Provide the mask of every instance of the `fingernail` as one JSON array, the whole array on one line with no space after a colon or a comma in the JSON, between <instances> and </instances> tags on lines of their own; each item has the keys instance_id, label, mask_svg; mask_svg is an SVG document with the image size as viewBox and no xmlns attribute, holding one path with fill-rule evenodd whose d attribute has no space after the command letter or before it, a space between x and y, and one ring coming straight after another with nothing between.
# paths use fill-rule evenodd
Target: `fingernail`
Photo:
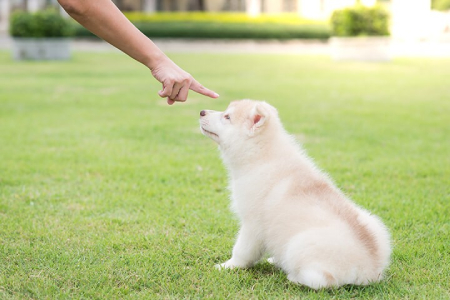
<instances>
[{"instance_id":1,"label":"fingernail","mask_svg":"<svg viewBox=\"0 0 450 300\"><path fill-rule=\"evenodd\" d=\"M219 94L215 93L214 94L214 95L216 98L220 96Z\"/></svg>"}]
</instances>

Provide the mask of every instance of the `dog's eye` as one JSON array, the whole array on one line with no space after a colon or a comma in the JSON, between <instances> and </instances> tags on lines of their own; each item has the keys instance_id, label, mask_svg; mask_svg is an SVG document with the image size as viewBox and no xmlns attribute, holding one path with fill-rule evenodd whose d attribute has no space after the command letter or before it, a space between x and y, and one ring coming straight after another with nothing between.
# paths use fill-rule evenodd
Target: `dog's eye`
<instances>
[{"instance_id":1,"label":"dog's eye","mask_svg":"<svg viewBox=\"0 0 450 300\"><path fill-rule=\"evenodd\" d=\"M228 120L230 120L230 116L231 115L227 114L223 116L225 117L224 118Z\"/></svg>"}]
</instances>

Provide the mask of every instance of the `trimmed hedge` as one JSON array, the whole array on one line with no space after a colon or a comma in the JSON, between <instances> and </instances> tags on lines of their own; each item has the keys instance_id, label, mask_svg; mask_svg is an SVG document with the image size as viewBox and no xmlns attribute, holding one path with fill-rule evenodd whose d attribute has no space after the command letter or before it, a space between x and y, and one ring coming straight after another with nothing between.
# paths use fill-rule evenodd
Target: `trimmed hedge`
<instances>
[{"instance_id":1,"label":"trimmed hedge","mask_svg":"<svg viewBox=\"0 0 450 300\"><path fill-rule=\"evenodd\" d=\"M10 21L10 32L11 36L16 37L36 38L51 37L67 37L72 35L74 31L71 24L54 10L47 10L34 13L19 11L12 14Z\"/></svg>"},{"instance_id":2,"label":"trimmed hedge","mask_svg":"<svg viewBox=\"0 0 450 300\"><path fill-rule=\"evenodd\" d=\"M332 15L331 19L332 35L344 37L349 36L385 36L389 35L389 15L387 11L380 6L371 7L371 8L360 5L357 6L335 11Z\"/></svg>"},{"instance_id":3,"label":"trimmed hedge","mask_svg":"<svg viewBox=\"0 0 450 300\"><path fill-rule=\"evenodd\" d=\"M310 21L299 18L293 15L279 16L264 16L256 18L250 18L243 14L225 13L205 13L196 12L192 13L160 13L154 14L130 13L125 14L135 25L140 30L149 37L154 38L196 38L200 39L204 38L213 39L279 39L283 40L290 39L328 39L330 36L330 29L328 24L321 22ZM79 37L93 37L91 33L79 25L75 25L75 35Z\"/></svg>"},{"instance_id":4,"label":"trimmed hedge","mask_svg":"<svg viewBox=\"0 0 450 300\"><path fill-rule=\"evenodd\" d=\"M274 14L262 14L256 17L251 17L244 13L226 12L204 12L194 11L192 12L160 12L152 14L140 12L126 12L124 13L129 20L133 22L167 22L182 21L193 22L236 23L241 24L246 23L259 24L263 23L290 24L296 25L309 24L322 24L326 23L322 21L312 20L302 18L297 14L292 13Z\"/></svg>"},{"instance_id":5,"label":"trimmed hedge","mask_svg":"<svg viewBox=\"0 0 450 300\"><path fill-rule=\"evenodd\" d=\"M450 10L450 0L432 0L432 8L438 10L442 11L446 11Z\"/></svg>"}]
</instances>

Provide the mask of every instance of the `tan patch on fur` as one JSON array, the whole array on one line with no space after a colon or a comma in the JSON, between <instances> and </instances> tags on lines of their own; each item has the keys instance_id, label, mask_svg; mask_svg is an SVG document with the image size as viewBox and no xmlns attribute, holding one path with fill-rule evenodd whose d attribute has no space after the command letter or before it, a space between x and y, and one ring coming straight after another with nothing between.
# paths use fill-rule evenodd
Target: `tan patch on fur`
<instances>
[{"instance_id":1,"label":"tan patch on fur","mask_svg":"<svg viewBox=\"0 0 450 300\"><path fill-rule=\"evenodd\" d=\"M327 192L328 194L331 190L329 184L323 181L315 181L310 185L309 185L305 188L305 192L309 194L321 194Z\"/></svg>"},{"instance_id":2,"label":"tan patch on fur","mask_svg":"<svg viewBox=\"0 0 450 300\"><path fill-rule=\"evenodd\" d=\"M379 261L379 256L377 244L373 233L369 231L367 227L359 222L357 218L358 216L353 208L347 211L343 216L346 221L355 232L356 235L359 239L365 246L371 255L374 259L374 263ZM373 263L377 266L378 269L378 264Z\"/></svg>"},{"instance_id":3,"label":"tan patch on fur","mask_svg":"<svg viewBox=\"0 0 450 300\"><path fill-rule=\"evenodd\" d=\"M231 102L227 109L227 110L230 108L237 107L239 108L234 109L232 114L231 117L232 123L242 123L248 120L249 114L249 113L255 104L253 101L249 100L242 100L240 101L235 101Z\"/></svg>"},{"instance_id":4,"label":"tan patch on fur","mask_svg":"<svg viewBox=\"0 0 450 300\"><path fill-rule=\"evenodd\" d=\"M363 224L360 223L358 219L358 212L339 190L326 181L322 180L316 180L307 185L296 185L293 190L297 194L305 194L312 195L320 201L327 201L326 206L330 208L349 225L358 239L366 248L373 259L374 264L378 269L379 255L379 251L374 234Z\"/></svg>"},{"instance_id":5,"label":"tan patch on fur","mask_svg":"<svg viewBox=\"0 0 450 300\"><path fill-rule=\"evenodd\" d=\"M332 274L326 271L324 271L324 276L327 281L327 284L330 286L337 285L337 284L336 280Z\"/></svg>"}]
</instances>

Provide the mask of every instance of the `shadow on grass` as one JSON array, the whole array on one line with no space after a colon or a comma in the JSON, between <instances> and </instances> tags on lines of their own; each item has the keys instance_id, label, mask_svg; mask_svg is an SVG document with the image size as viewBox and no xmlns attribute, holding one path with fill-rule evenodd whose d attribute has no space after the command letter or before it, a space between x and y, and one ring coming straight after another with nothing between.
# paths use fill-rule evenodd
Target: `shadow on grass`
<instances>
[{"instance_id":1,"label":"shadow on grass","mask_svg":"<svg viewBox=\"0 0 450 300\"><path fill-rule=\"evenodd\" d=\"M293 283L288 280L286 274L279 268L267 262L262 262L247 270L255 280L264 279L270 276L273 277L274 283L292 291L296 291L304 294L315 293L332 296L344 296L357 297L365 295L366 296L379 296L385 293L388 284L386 279L378 283L374 283L366 286L354 285L345 285L340 287L336 287L316 290L303 285Z\"/></svg>"}]
</instances>

